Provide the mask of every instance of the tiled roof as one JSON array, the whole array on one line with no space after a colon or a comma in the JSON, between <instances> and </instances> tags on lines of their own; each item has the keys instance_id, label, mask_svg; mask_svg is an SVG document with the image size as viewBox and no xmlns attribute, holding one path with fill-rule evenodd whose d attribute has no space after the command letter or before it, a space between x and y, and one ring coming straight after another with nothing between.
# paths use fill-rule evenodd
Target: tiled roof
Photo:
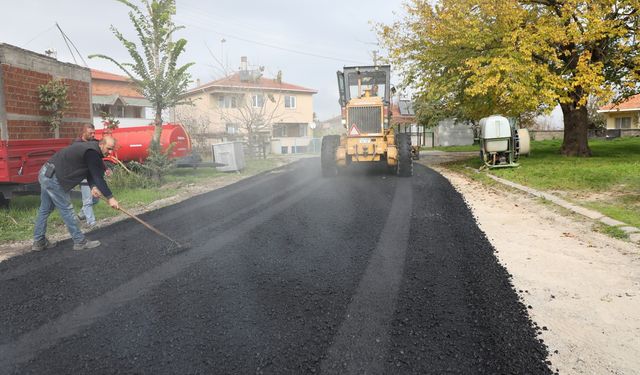
<instances>
[{"instance_id":1,"label":"tiled roof","mask_svg":"<svg viewBox=\"0 0 640 375\"><path fill-rule=\"evenodd\" d=\"M607 112L610 111L623 111L636 110L640 110L640 95L636 95L629 98L625 101L618 104L609 104L602 107L598 110L601 111Z\"/></svg>"},{"instance_id":2,"label":"tiled roof","mask_svg":"<svg viewBox=\"0 0 640 375\"><path fill-rule=\"evenodd\" d=\"M111 73L94 69L91 69L92 83L92 94L101 96L116 95L127 97L143 98L143 95L139 91L135 83L125 76Z\"/></svg>"},{"instance_id":3,"label":"tiled roof","mask_svg":"<svg viewBox=\"0 0 640 375\"><path fill-rule=\"evenodd\" d=\"M400 101L400 103L394 104L391 105L392 123L412 123L416 121L410 101Z\"/></svg>"},{"instance_id":4,"label":"tiled roof","mask_svg":"<svg viewBox=\"0 0 640 375\"><path fill-rule=\"evenodd\" d=\"M130 80L127 76L119 75L107 72L94 69L91 69L91 75L92 79L108 80L113 81L129 82Z\"/></svg>"},{"instance_id":5,"label":"tiled roof","mask_svg":"<svg viewBox=\"0 0 640 375\"><path fill-rule=\"evenodd\" d=\"M235 73L225 77L196 87L186 92L189 93L195 92L212 88L226 88L249 89L274 90L287 91L304 92L314 94L318 92L315 90L283 82L279 83L275 79L264 77L262 77L254 81L242 81L240 78L240 73Z\"/></svg>"}]
</instances>

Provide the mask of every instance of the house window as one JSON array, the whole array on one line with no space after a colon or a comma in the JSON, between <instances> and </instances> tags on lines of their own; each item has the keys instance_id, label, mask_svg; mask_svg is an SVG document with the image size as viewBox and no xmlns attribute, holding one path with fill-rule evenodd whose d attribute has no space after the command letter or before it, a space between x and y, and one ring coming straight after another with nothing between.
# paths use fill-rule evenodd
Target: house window
<instances>
[{"instance_id":1,"label":"house window","mask_svg":"<svg viewBox=\"0 0 640 375\"><path fill-rule=\"evenodd\" d=\"M300 124L297 125L299 125L298 136L301 137L306 137L307 135L307 133L308 125L304 123Z\"/></svg>"},{"instance_id":2,"label":"house window","mask_svg":"<svg viewBox=\"0 0 640 375\"><path fill-rule=\"evenodd\" d=\"M277 124L273 126L273 137L285 137L286 135L286 130L285 126L280 124Z\"/></svg>"},{"instance_id":3,"label":"house window","mask_svg":"<svg viewBox=\"0 0 640 375\"><path fill-rule=\"evenodd\" d=\"M220 95L219 97L218 95L218 107L221 108L237 108L237 97L235 96Z\"/></svg>"},{"instance_id":4,"label":"house window","mask_svg":"<svg viewBox=\"0 0 640 375\"><path fill-rule=\"evenodd\" d=\"M239 132L239 125L235 123L227 123L226 126L226 133L229 134L238 134Z\"/></svg>"},{"instance_id":5,"label":"house window","mask_svg":"<svg viewBox=\"0 0 640 375\"><path fill-rule=\"evenodd\" d=\"M260 108L264 107L264 95L260 95L254 94L252 97L252 104L254 108Z\"/></svg>"},{"instance_id":6,"label":"house window","mask_svg":"<svg viewBox=\"0 0 640 375\"><path fill-rule=\"evenodd\" d=\"M286 124L275 124L273 127L273 137L303 137L307 136L307 131L308 127L306 123L290 123Z\"/></svg>"},{"instance_id":7,"label":"house window","mask_svg":"<svg viewBox=\"0 0 640 375\"><path fill-rule=\"evenodd\" d=\"M286 108L295 109L296 107L296 98L295 96L291 96L287 95L284 97L285 107Z\"/></svg>"},{"instance_id":8,"label":"house window","mask_svg":"<svg viewBox=\"0 0 640 375\"><path fill-rule=\"evenodd\" d=\"M618 129L630 129L631 127L631 117L619 117L615 119L615 128Z\"/></svg>"},{"instance_id":9,"label":"house window","mask_svg":"<svg viewBox=\"0 0 640 375\"><path fill-rule=\"evenodd\" d=\"M131 106L133 107L125 107L125 118L143 118L143 107L135 107Z\"/></svg>"},{"instance_id":10,"label":"house window","mask_svg":"<svg viewBox=\"0 0 640 375\"><path fill-rule=\"evenodd\" d=\"M116 105L114 108L114 112L116 113L113 113L114 117L121 117L121 118L125 117L125 110L124 106Z\"/></svg>"}]
</instances>

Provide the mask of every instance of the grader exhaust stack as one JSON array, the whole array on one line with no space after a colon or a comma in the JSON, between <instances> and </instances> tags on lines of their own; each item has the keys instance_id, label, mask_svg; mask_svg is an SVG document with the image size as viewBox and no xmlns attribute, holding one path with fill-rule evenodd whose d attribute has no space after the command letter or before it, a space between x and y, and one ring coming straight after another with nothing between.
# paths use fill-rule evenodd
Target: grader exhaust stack
<instances>
[{"instance_id":1,"label":"grader exhaust stack","mask_svg":"<svg viewBox=\"0 0 640 375\"><path fill-rule=\"evenodd\" d=\"M328 177L333 176L353 163L385 163L391 172L403 177L411 176L413 172L411 144L410 134L400 133L391 126L391 98L390 79L391 69L389 65L375 66L347 67L337 73L342 119L347 134L325 136L322 141L321 162L323 176Z\"/></svg>"}]
</instances>

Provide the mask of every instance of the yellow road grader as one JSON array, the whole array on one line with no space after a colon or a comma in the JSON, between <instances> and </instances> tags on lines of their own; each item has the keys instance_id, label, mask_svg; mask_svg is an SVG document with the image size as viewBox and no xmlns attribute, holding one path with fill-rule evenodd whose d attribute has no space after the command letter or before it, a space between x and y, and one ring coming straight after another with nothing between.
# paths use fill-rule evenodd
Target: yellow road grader
<instances>
[{"instance_id":1,"label":"yellow road grader","mask_svg":"<svg viewBox=\"0 0 640 375\"><path fill-rule=\"evenodd\" d=\"M328 177L337 175L341 170L353 163L385 163L391 172L402 177L408 177L413 175L411 138L409 133L399 133L391 124L391 98L390 77L391 69L389 65L374 66L344 67L343 71L337 71L338 84L342 114L342 121L347 133L343 135L328 135L323 137L321 149L321 164L323 176Z\"/></svg>"}]
</instances>

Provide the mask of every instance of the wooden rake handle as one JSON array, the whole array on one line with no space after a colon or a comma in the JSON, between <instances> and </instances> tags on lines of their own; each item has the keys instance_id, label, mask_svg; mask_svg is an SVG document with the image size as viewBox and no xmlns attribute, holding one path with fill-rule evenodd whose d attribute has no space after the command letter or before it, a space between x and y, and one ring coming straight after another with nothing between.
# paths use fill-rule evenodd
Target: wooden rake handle
<instances>
[{"instance_id":1,"label":"wooden rake handle","mask_svg":"<svg viewBox=\"0 0 640 375\"><path fill-rule=\"evenodd\" d=\"M180 245L177 241L162 232L148 223L141 219L135 215L129 212L122 207L118 206L118 210L124 213L138 222L143 225L150 230L166 239L177 245ZM103 196L101 196L101 199L108 203L108 200Z\"/></svg>"}]
</instances>

